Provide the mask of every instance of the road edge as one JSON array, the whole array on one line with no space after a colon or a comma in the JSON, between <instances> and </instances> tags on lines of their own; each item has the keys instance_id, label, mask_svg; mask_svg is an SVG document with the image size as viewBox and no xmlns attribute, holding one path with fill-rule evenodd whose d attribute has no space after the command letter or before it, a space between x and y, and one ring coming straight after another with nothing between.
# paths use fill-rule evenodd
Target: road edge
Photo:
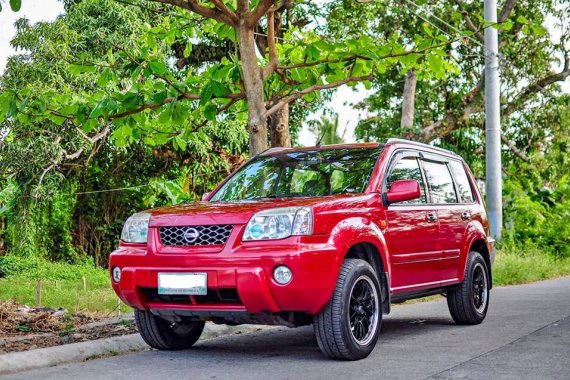
<instances>
[{"instance_id":1,"label":"road edge","mask_svg":"<svg viewBox=\"0 0 570 380\"><path fill-rule=\"evenodd\" d=\"M0 355L0 376L12 374L29 370L85 361L111 355L117 355L146 350L150 348L138 334L125 335L97 340L82 342L18 352L4 354ZM208 323L199 341L206 340L228 335L245 334L277 327L253 325L227 326Z\"/></svg>"}]
</instances>

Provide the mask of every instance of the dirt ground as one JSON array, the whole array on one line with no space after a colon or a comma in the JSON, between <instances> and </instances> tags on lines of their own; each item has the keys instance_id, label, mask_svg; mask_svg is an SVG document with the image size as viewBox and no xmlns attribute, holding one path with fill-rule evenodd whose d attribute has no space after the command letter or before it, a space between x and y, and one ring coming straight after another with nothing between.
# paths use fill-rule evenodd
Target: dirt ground
<instances>
[{"instance_id":1,"label":"dirt ground","mask_svg":"<svg viewBox=\"0 0 570 380\"><path fill-rule=\"evenodd\" d=\"M4 353L22 351L65 344L105 338L121 335L136 333L136 327L131 317L119 318L102 314L82 313L70 313L63 309L39 308L31 308L18 304L13 301L0 301L0 354Z\"/></svg>"}]
</instances>

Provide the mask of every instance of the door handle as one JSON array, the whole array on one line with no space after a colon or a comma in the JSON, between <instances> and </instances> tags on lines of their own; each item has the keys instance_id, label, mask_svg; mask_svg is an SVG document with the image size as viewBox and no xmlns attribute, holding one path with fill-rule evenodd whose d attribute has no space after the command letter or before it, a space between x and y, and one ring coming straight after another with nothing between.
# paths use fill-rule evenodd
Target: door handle
<instances>
[{"instance_id":1,"label":"door handle","mask_svg":"<svg viewBox=\"0 0 570 380\"><path fill-rule=\"evenodd\" d=\"M471 215L470 212L466 212L468 211L464 212L461 215L462 220L469 220L471 219Z\"/></svg>"},{"instance_id":2,"label":"door handle","mask_svg":"<svg viewBox=\"0 0 570 380\"><path fill-rule=\"evenodd\" d=\"M427 213L426 218L428 222L436 222L438 218L435 212L429 212L431 213Z\"/></svg>"}]
</instances>

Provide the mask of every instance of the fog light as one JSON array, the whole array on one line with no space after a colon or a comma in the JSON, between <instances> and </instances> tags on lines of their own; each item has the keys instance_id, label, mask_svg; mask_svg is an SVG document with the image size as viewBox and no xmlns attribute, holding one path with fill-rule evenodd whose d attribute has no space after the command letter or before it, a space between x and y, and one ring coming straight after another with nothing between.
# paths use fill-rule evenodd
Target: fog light
<instances>
[{"instance_id":1,"label":"fog light","mask_svg":"<svg viewBox=\"0 0 570 380\"><path fill-rule=\"evenodd\" d=\"M119 283L121 278L121 270L119 267L115 266L112 271L112 277L114 282Z\"/></svg>"},{"instance_id":2,"label":"fog light","mask_svg":"<svg viewBox=\"0 0 570 380\"><path fill-rule=\"evenodd\" d=\"M276 282L282 285L288 284L292 279L292 271L286 266L281 265L281 266L276 267L273 274Z\"/></svg>"}]
</instances>

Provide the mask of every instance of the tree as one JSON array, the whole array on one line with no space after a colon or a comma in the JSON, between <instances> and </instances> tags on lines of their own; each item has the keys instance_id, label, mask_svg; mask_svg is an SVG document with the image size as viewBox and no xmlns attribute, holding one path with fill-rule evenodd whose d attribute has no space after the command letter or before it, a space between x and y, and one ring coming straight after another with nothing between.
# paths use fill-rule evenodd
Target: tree
<instances>
[{"instance_id":1,"label":"tree","mask_svg":"<svg viewBox=\"0 0 570 380\"><path fill-rule=\"evenodd\" d=\"M8 134L0 143L0 246L5 242L5 249L0 248L0 254L7 251L22 256L27 254L66 261L74 261L90 255L98 265L104 265L115 244L124 220L135 211L169 203L173 204L198 199L243 161L242 153L247 150L247 132L243 123L221 123L216 127L208 125L186 136L181 147L176 138L159 145L146 145L141 137L121 146L122 136L114 125L92 132L84 131L71 122L60 123L55 115L37 122L24 119L26 115L20 114L4 121ZM145 23L159 23L164 15L106 0L72 0L65 4L66 13L53 22L32 24L23 19L18 21L16 35L11 43L22 53L9 58L6 70L0 80L0 88L29 88L45 95L46 107L51 100L47 95L95 91L106 79L93 67L77 70L78 61L94 62L107 54L110 46L133 47L146 29ZM123 83L132 79L123 72L118 72L114 82ZM114 86L110 80L105 86Z\"/></svg>"},{"instance_id":2,"label":"tree","mask_svg":"<svg viewBox=\"0 0 570 380\"><path fill-rule=\"evenodd\" d=\"M342 135L339 134L339 115L335 113L331 113L330 117L325 114L321 115L320 119L314 120L309 122L309 129L315 136L315 143L320 143L324 145L341 144L345 142L344 137L346 133L346 128L342 133Z\"/></svg>"},{"instance_id":3,"label":"tree","mask_svg":"<svg viewBox=\"0 0 570 380\"><path fill-rule=\"evenodd\" d=\"M456 40L439 33L418 33L413 40L403 42L398 32L388 33L381 39L373 39L365 35L348 38L328 38L321 32L314 5L293 0L221 1L148 0L132 3L166 17L147 28L134 47L109 46L109 53L99 59L77 59L68 69L75 74L89 72L98 77L99 88L59 93L43 93L34 88L5 89L0 99L0 120L17 118L19 123L40 123L46 119L61 125L81 128L89 139L111 133L118 144L126 144L142 138L147 144L156 146L172 141L177 145L208 123L216 125L230 118L238 118L247 115L250 154L257 154L267 147L267 119L277 114L294 101L311 102L320 96L318 92L363 81L368 87L370 80L389 71L414 69L422 77L441 78L456 69L452 59L446 52L446 47ZM236 50L214 63L207 63L195 69L185 67L181 70L172 64L173 45L184 46L183 56L189 56L193 48L214 36L225 41ZM301 15L316 26L300 33ZM265 49L259 49L258 34L267 34ZM121 77L130 77L130 81L117 82ZM276 38L277 29L283 36L281 40ZM162 7L149 7L154 3L161 3Z\"/></svg>"},{"instance_id":4,"label":"tree","mask_svg":"<svg viewBox=\"0 0 570 380\"><path fill-rule=\"evenodd\" d=\"M402 8L394 12L387 12L385 3L371 3L366 8L370 13L362 14L362 8L348 2L332 3L327 25L332 35L344 35L365 29L372 36L381 36L395 28L401 30L404 39L412 39L419 29L442 30L452 35L457 33L455 29L471 31L462 44L450 45L448 53L459 58L460 74L448 76L445 80L435 80L418 75L415 103L415 129L411 135L416 139L426 142L433 142L464 151L468 157L481 157L484 128L484 78L483 21L483 8L479 2L443 1L426 3L420 2L418 7ZM570 76L570 27L567 22L570 16L570 5L565 1L505 0L500 4L499 21L501 55L500 59L502 83L502 138L505 148L510 151L506 159L527 160L546 142L535 138L541 130L548 131L549 127L546 123L532 124L524 121L536 105L551 102L560 96L560 84ZM358 138L366 140L401 135L400 124L401 119L400 104L405 80L399 72L393 71L374 83L375 93L360 105L372 116L361 121L356 130ZM354 18L357 13L365 17ZM558 32L562 38L554 37Z\"/></svg>"}]
</instances>

